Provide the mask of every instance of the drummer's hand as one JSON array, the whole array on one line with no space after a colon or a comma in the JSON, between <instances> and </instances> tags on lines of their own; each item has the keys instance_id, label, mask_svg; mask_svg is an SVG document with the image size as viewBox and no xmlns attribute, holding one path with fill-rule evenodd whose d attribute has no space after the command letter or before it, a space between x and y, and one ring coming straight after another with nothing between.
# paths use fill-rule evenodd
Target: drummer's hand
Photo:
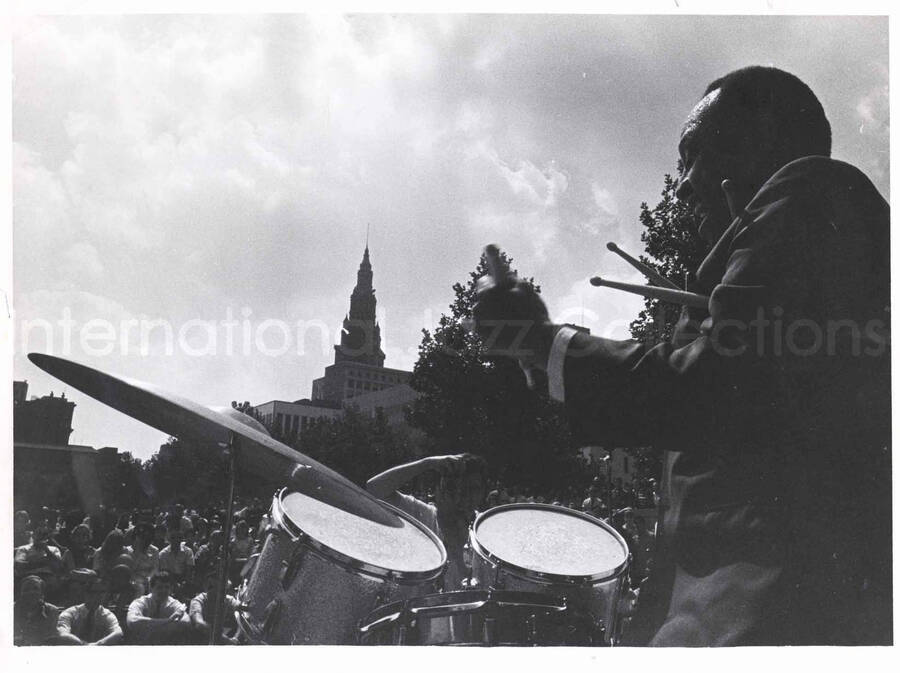
<instances>
[{"instance_id":1,"label":"drummer's hand","mask_svg":"<svg viewBox=\"0 0 900 673\"><path fill-rule=\"evenodd\" d=\"M546 305L529 284L510 276L505 279L495 279L490 276L483 276L478 282L476 303L473 309L472 327L483 341L487 355L516 358L531 366L545 369L555 329L549 319Z\"/></svg>"},{"instance_id":2,"label":"drummer's hand","mask_svg":"<svg viewBox=\"0 0 900 673\"><path fill-rule=\"evenodd\" d=\"M183 618L185 613L181 610L178 610L168 617L168 621L173 622L179 621Z\"/></svg>"},{"instance_id":3,"label":"drummer's hand","mask_svg":"<svg viewBox=\"0 0 900 673\"><path fill-rule=\"evenodd\" d=\"M474 464L484 464L484 459L473 454L464 453L451 455L435 456L429 458L430 467L443 476L457 476L466 472Z\"/></svg>"},{"instance_id":4,"label":"drummer's hand","mask_svg":"<svg viewBox=\"0 0 900 673\"><path fill-rule=\"evenodd\" d=\"M432 456L428 458L429 468L444 476L460 474L464 471L465 465L464 454L455 454L449 455Z\"/></svg>"}]
</instances>

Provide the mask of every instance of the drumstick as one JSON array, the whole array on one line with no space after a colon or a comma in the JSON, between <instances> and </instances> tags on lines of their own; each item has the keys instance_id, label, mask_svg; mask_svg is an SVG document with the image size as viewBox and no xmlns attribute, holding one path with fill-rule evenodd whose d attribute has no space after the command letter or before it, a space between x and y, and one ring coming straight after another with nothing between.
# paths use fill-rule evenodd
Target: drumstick
<instances>
[{"instance_id":1,"label":"drumstick","mask_svg":"<svg viewBox=\"0 0 900 673\"><path fill-rule=\"evenodd\" d=\"M696 308L708 308L709 297L689 292L653 286L647 286L608 280L597 276L590 279L591 285L599 287L607 287L664 301Z\"/></svg>"},{"instance_id":2,"label":"drumstick","mask_svg":"<svg viewBox=\"0 0 900 673\"><path fill-rule=\"evenodd\" d=\"M514 285L516 277L501 258L499 248L493 244L488 244L484 250L486 260L489 274L495 286L500 287ZM519 365L525 375L527 388L534 390L535 386L535 381L533 375L532 367L526 364L522 359L518 359Z\"/></svg>"},{"instance_id":3,"label":"drumstick","mask_svg":"<svg viewBox=\"0 0 900 673\"><path fill-rule=\"evenodd\" d=\"M667 288L675 290L679 290L678 286L663 276L647 265L634 258L624 251L619 248L614 242L608 242L606 248L617 254L632 266L643 274L655 286Z\"/></svg>"}]
</instances>

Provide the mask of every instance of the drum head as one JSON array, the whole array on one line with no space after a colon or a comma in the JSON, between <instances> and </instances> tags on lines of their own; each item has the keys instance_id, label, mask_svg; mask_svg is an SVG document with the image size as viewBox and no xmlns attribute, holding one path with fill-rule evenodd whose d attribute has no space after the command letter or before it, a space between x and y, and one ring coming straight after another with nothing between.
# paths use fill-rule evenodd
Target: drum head
<instances>
[{"instance_id":1,"label":"drum head","mask_svg":"<svg viewBox=\"0 0 900 673\"><path fill-rule=\"evenodd\" d=\"M559 578L577 578L590 581L606 579L617 574L628 565L628 548L623 538L608 525L583 513L557 506L534 504L515 504L496 507L481 514L472 526L472 545L496 562L540 576Z\"/></svg>"},{"instance_id":2,"label":"drum head","mask_svg":"<svg viewBox=\"0 0 900 673\"><path fill-rule=\"evenodd\" d=\"M416 576L438 573L446 560L446 553L440 541L424 526L398 510L391 508L401 519L401 527L385 526L352 514L300 493L284 492L279 500L282 512L292 525L308 537L315 547L338 553L363 570L385 570L395 574L402 580L403 573Z\"/></svg>"}]
</instances>

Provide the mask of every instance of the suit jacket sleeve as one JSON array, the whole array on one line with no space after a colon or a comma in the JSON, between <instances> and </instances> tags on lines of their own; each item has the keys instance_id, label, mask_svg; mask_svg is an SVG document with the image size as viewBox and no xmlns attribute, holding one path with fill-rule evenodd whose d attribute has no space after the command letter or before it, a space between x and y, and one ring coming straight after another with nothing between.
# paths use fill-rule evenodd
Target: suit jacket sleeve
<instances>
[{"instance_id":1,"label":"suit jacket sleeve","mask_svg":"<svg viewBox=\"0 0 900 673\"><path fill-rule=\"evenodd\" d=\"M719 241L698 272L699 289L710 296L708 313L690 316L685 310L673 341L652 347L633 341L616 341L577 333L571 340L564 363L565 402L576 437L583 443L634 445L664 443L667 447L684 451L729 441L737 434L748 443L771 441L771 431L797 415L796 383L821 366L826 354L816 338L825 339L825 317L867 318L874 314L878 303L887 301L887 206L869 181L855 168L823 158L809 158L790 163L769 180ZM853 347L842 332L830 352ZM877 348L878 337L866 332L867 346Z\"/></svg>"}]
</instances>

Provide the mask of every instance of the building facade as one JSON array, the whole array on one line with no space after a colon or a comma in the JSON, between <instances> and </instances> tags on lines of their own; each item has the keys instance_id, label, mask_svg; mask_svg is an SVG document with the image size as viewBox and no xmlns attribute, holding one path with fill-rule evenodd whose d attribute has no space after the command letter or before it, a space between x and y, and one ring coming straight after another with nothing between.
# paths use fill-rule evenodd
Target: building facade
<instances>
[{"instance_id":1,"label":"building facade","mask_svg":"<svg viewBox=\"0 0 900 673\"><path fill-rule=\"evenodd\" d=\"M296 437L317 418L341 418L345 409L352 408L363 414L374 417L380 410L391 424L406 423L405 409L416 399L417 394L408 384L412 375L409 371L384 367L385 355L381 347L380 327L376 318L377 303L373 286L373 272L367 245L357 273L357 281L350 297L350 308L344 319L340 343L334 346L334 363L326 368L323 376L313 381L311 398L292 402L275 400L253 407L256 416L274 433L286 438Z\"/></svg>"},{"instance_id":2,"label":"building facade","mask_svg":"<svg viewBox=\"0 0 900 673\"><path fill-rule=\"evenodd\" d=\"M41 506L77 507L86 512L95 512L112 495L104 491L104 485L110 483L109 474L116 467L118 450L114 447L104 447L98 451L89 446L69 444L75 404L62 396L49 395L27 400L28 381L14 381L13 444L14 477L13 492L15 509L34 509Z\"/></svg>"},{"instance_id":3,"label":"building facade","mask_svg":"<svg viewBox=\"0 0 900 673\"><path fill-rule=\"evenodd\" d=\"M75 404L65 398L65 394L55 397L53 393L43 397L34 397L30 400L26 399L28 387L27 381L14 381L14 412L13 417L14 441L61 446L69 445L69 438L72 432L72 421Z\"/></svg>"},{"instance_id":4,"label":"building facade","mask_svg":"<svg viewBox=\"0 0 900 673\"><path fill-rule=\"evenodd\" d=\"M343 413L342 407L335 405L316 404L309 400L300 400L293 402L273 400L254 407L256 416L274 435L290 439L297 437L315 420L323 418L340 418Z\"/></svg>"}]
</instances>

